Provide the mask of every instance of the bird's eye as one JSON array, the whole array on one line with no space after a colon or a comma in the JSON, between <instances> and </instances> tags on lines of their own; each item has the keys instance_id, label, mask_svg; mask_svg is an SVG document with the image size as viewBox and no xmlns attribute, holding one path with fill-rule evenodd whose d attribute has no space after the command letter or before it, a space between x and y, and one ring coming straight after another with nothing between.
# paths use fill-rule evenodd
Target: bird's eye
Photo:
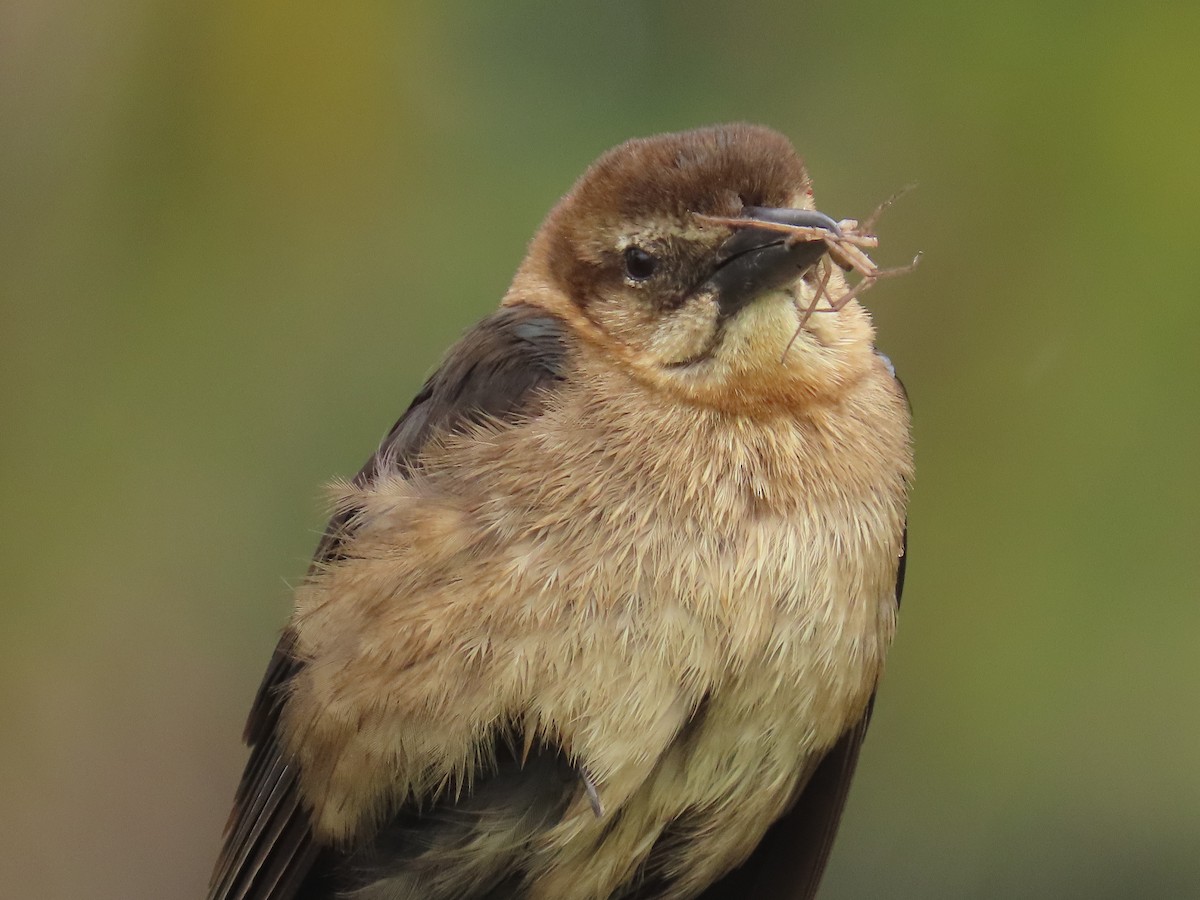
<instances>
[{"instance_id":1,"label":"bird's eye","mask_svg":"<svg viewBox=\"0 0 1200 900\"><path fill-rule=\"evenodd\" d=\"M627 274L630 278L636 281L642 281L651 277L657 269L659 261L656 257L641 247L631 246L624 251L624 261Z\"/></svg>"}]
</instances>

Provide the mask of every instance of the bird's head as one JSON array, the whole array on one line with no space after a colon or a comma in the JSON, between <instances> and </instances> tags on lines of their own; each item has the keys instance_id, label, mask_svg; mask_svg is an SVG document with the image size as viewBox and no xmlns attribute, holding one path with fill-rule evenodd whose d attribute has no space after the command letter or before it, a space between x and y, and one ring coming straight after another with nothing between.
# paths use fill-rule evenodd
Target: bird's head
<instances>
[{"instance_id":1,"label":"bird's head","mask_svg":"<svg viewBox=\"0 0 1200 900\"><path fill-rule=\"evenodd\" d=\"M837 229L834 220L814 210L810 180L803 163L786 138L767 128L745 125L726 125L629 141L600 156L550 214L535 238L506 302L534 302L572 321L577 330L630 367L643 380L696 403L737 408L758 404L791 406L829 394L871 364L873 331L866 313L854 301L838 312L809 316L797 336L797 329L816 290L814 265L826 251L822 241L786 243L786 235L777 230L711 222L713 216ZM835 293L845 290L839 271L828 287Z\"/></svg>"}]
</instances>

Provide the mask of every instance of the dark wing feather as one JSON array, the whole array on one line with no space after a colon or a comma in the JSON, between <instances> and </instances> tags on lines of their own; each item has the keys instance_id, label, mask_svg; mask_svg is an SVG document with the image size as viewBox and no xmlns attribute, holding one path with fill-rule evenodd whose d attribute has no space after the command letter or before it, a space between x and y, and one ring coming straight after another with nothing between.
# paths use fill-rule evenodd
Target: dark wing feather
<instances>
[{"instance_id":1,"label":"dark wing feather","mask_svg":"<svg viewBox=\"0 0 1200 900\"><path fill-rule=\"evenodd\" d=\"M760 897L772 900L811 900L815 897L833 845L874 704L873 695L862 718L848 730L821 760L787 812L772 825L756 849L744 863L704 891L697 900L739 900L743 898ZM904 582L907 557L907 533L905 529L897 573L895 601L899 608Z\"/></svg>"},{"instance_id":2,"label":"dark wing feather","mask_svg":"<svg viewBox=\"0 0 1200 900\"><path fill-rule=\"evenodd\" d=\"M455 346L354 480L366 484L384 472L408 469L433 434L452 432L487 419L512 420L534 412L541 393L562 379L568 352L566 331L560 320L530 306L505 307L476 326ZM226 829L225 842L213 873L208 900L298 900L325 895L318 885L328 877L320 860L324 851L313 839L298 790L297 773L280 746L278 724L285 687L301 666L292 653L292 634L285 632L276 648L249 715L245 733L251 752ZM316 553L316 562L336 558L353 512L336 515L329 525Z\"/></svg>"}]
</instances>

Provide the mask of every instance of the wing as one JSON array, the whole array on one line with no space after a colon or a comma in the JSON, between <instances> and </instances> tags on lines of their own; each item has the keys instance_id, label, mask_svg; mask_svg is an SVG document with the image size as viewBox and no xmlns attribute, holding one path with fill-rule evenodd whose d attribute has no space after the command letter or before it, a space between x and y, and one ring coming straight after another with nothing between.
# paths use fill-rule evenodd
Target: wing
<instances>
[{"instance_id":1,"label":"wing","mask_svg":"<svg viewBox=\"0 0 1200 900\"><path fill-rule=\"evenodd\" d=\"M213 873L208 900L308 900L329 895L329 852L314 841L299 793L297 772L280 747L278 725L286 687L301 665L292 654L293 636L283 633L252 706L244 735L251 752L225 833L225 842ZM362 485L389 471L406 471L433 435L458 430L486 419L510 421L535 413L541 398L561 380L569 348L563 323L534 307L514 306L501 309L471 330L452 350L354 480ZM316 552L316 561L337 558L352 511L334 517ZM559 763L551 754L543 763L552 782L561 775Z\"/></svg>"},{"instance_id":2,"label":"wing","mask_svg":"<svg viewBox=\"0 0 1200 900\"><path fill-rule=\"evenodd\" d=\"M811 900L815 897L831 851L874 705L873 695L862 718L848 730L818 764L787 812L774 823L746 862L707 889L697 900L739 900L750 897L770 898L774 900ZM904 583L907 558L907 534L905 530L897 574L895 601L899 608Z\"/></svg>"}]
</instances>

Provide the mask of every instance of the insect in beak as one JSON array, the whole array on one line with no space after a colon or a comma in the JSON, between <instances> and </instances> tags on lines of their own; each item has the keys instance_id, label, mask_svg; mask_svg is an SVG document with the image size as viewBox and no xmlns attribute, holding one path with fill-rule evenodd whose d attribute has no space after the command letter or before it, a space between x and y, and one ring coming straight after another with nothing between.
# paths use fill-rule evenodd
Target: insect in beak
<instances>
[{"instance_id":1,"label":"insect in beak","mask_svg":"<svg viewBox=\"0 0 1200 900\"><path fill-rule=\"evenodd\" d=\"M915 186L910 184L880 203L864 222L853 219L843 219L836 222L818 213L807 212L807 216L793 222L781 215L755 215L755 210L749 207L741 217L725 217L696 214L702 221L739 228L751 228L777 232L786 236L785 247L791 247L799 243L820 242L824 244L824 253L812 264L820 270L812 301L801 311L796 331L782 353L784 359L812 314L818 312L838 312L881 279L913 272L921 259L919 252L908 265L883 269L872 260L866 251L879 246L878 238L872 230L884 211ZM830 293L829 286L834 263L846 272L857 272L861 279L847 291L836 297ZM823 308L819 305L822 299L827 303Z\"/></svg>"}]
</instances>

